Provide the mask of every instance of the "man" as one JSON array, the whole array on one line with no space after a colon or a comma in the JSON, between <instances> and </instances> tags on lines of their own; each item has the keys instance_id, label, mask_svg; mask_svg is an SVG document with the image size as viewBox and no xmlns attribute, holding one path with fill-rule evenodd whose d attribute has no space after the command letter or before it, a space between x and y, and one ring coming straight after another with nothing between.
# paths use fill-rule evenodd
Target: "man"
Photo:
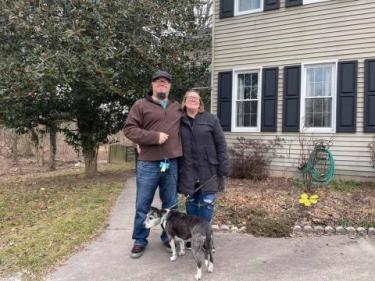
<instances>
[{"instance_id":1,"label":"man","mask_svg":"<svg viewBox=\"0 0 375 281\"><path fill-rule=\"evenodd\" d=\"M144 98L137 101L133 106L130 111L124 127L124 135L135 143L139 145L140 151L137 162L136 181L137 186L136 211L133 233L134 244L131 253L131 258L139 258L143 253L148 243L147 239L150 230L145 228L143 224L152 203L157 187L159 187L159 192L162 203L162 208L169 208L176 207L177 203L177 175L178 171L177 162L177 158L182 156L182 147L179 133L180 121L182 116L182 112L178 103L169 99L172 77L167 71L156 71L152 77L152 91ZM165 246L169 247L168 237L164 231L162 232L161 239Z\"/></svg>"}]
</instances>

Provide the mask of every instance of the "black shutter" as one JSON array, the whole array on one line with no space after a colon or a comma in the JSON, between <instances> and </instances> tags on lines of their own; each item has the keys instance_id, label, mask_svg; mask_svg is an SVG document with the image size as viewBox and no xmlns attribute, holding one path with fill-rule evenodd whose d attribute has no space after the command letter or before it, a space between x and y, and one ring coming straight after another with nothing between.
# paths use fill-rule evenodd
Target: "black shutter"
<instances>
[{"instance_id":1,"label":"black shutter","mask_svg":"<svg viewBox=\"0 0 375 281\"><path fill-rule=\"evenodd\" d=\"M375 59L371 60L365 60L365 90L364 107L364 132L375 132Z\"/></svg>"},{"instance_id":2,"label":"black shutter","mask_svg":"<svg viewBox=\"0 0 375 281\"><path fill-rule=\"evenodd\" d=\"M234 17L234 0L220 0L220 18Z\"/></svg>"},{"instance_id":3,"label":"black shutter","mask_svg":"<svg viewBox=\"0 0 375 281\"><path fill-rule=\"evenodd\" d=\"M291 7L303 5L303 0L286 0L285 6L287 7Z\"/></svg>"},{"instance_id":4,"label":"black shutter","mask_svg":"<svg viewBox=\"0 0 375 281\"><path fill-rule=\"evenodd\" d=\"M280 5L280 0L264 0L264 11L267 11L279 9Z\"/></svg>"},{"instance_id":5,"label":"black shutter","mask_svg":"<svg viewBox=\"0 0 375 281\"><path fill-rule=\"evenodd\" d=\"M357 95L357 71L358 65L357 61L350 61L346 62L339 62L338 69L338 80L337 103L337 115L336 132L356 132L356 113L357 101L356 103Z\"/></svg>"},{"instance_id":6,"label":"black shutter","mask_svg":"<svg viewBox=\"0 0 375 281\"><path fill-rule=\"evenodd\" d=\"M283 119L283 132L299 132L300 122L300 105L301 71L301 66L289 66L284 68L284 82Z\"/></svg>"},{"instance_id":7,"label":"black shutter","mask_svg":"<svg viewBox=\"0 0 375 281\"><path fill-rule=\"evenodd\" d=\"M232 70L227 72L220 72L218 75L218 107L217 112L220 123L224 131L231 131L231 126L232 92Z\"/></svg>"},{"instance_id":8,"label":"black shutter","mask_svg":"<svg viewBox=\"0 0 375 281\"><path fill-rule=\"evenodd\" d=\"M276 121L277 123L277 104L278 82L278 68L267 68L263 69L262 86L262 99L261 122L261 132L276 132L277 126Z\"/></svg>"}]
</instances>

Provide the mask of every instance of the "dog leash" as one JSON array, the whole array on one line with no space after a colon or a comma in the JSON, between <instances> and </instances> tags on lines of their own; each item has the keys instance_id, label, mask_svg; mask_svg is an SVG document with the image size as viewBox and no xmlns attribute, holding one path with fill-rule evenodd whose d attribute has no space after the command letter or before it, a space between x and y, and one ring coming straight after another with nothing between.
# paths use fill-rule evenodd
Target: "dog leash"
<instances>
[{"instance_id":1,"label":"dog leash","mask_svg":"<svg viewBox=\"0 0 375 281\"><path fill-rule=\"evenodd\" d=\"M194 191L193 195L198 192L201 188L208 184L209 182L217 177L218 176L214 175L206 181L196 189ZM191 196L189 194L185 197L187 198L190 198Z\"/></svg>"},{"instance_id":2,"label":"dog leash","mask_svg":"<svg viewBox=\"0 0 375 281\"><path fill-rule=\"evenodd\" d=\"M209 183L209 182L217 177L218 176L214 175L206 181L196 189L194 191L193 196L196 193L202 188ZM175 204L168 208L166 209L171 209L178 205L178 202L175 203ZM186 200L190 198L191 197L189 194L186 196Z\"/></svg>"}]
</instances>

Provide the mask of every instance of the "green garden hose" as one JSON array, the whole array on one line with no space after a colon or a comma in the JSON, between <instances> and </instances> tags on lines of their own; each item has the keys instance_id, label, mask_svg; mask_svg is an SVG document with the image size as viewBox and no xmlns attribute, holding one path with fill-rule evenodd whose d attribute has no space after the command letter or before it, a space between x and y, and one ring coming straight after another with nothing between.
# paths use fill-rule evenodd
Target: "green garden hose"
<instances>
[{"instance_id":1,"label":"green garden hose","mask_svg":"<svg viewBox=\"0 0 375 281\"><path fill-rule=\"evenodd\" d=\"M312 181L316 183L324 183L328 184L329 182L333 180L335 171L335 165L332 153L331 154L330 150L323 146L317 146L310 155L309 159L306 166L305 171L307 173L311 176Z\"/></svg>"}]
</instances>

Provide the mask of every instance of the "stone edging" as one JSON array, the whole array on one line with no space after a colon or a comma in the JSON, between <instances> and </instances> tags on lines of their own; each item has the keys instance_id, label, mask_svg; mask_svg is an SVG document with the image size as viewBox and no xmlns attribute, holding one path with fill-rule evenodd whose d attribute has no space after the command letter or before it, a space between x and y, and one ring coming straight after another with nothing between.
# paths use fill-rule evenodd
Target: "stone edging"
<instances>
[{"instance_id":1,"label":"stone edging","mask_svg":"<svg viewBox=\"0 0 375 281\"><path fill-rule=\"evenodd\" d=\"M362 237L367 236L375 239L375 228L371 227L367 229L363 227L353 228L355 227L345 227L339 226L335 227L327 226L321 226L319 225L315 226L307 225L301 226L296 224L293 228L292 236L294 237L298 236L315 235L319 236L324 235L347 235L351 238Z\"/></svg>"},{"instance_id":2,"label":"stone edging","mask_svg":"<svg viewBox=\"0 0 375 281\"><path fill-rule=\"evenodd\" d=\"M369 236L367 237L375 238L375 228L371 227L367 229L363 227L353 228L355 227L345 227L339 226L335 227L325 226L316 226L304 225L306 226L295 225L293 228L292 237L298 237L302 236L315 235L319 236L324 235L347 235L351 238L362 237ZM212 229L216 232L218 231L223 232L242 233L246 233L246 228L247 227L243 226L239 228L233 225L226 225L212 225Z\"/></svg>"},{"instance_id":3,"label":"stone edging","mask_svg":"<svg viewBox=\"0 0 375 281\"><path fill-rule=\"evenodd\" d=\"M247 232L246 231L246 227L244 226L243 226L239 228L236 226L232 225L228 225L222 224L224 225L212 225L212 230L216 232L220 231L223 232L243 233Z\"/></svg>"}]
</instances>

